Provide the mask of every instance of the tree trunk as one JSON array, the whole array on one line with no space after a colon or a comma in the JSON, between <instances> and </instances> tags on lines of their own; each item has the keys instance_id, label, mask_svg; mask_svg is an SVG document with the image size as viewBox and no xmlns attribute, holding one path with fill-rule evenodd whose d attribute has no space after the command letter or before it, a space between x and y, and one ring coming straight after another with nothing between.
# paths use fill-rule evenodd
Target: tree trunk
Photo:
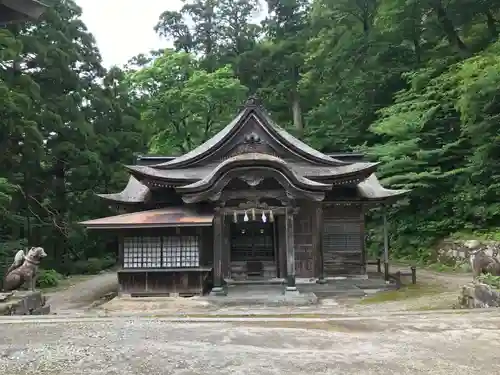
<instances>
[{"instance_id":1,"label":"tree trunk","mask_svg":"<svg viewBox=\"0 0 500 375\"><path fill-rule=\"evenodd\" d=\"M295 128L299 133L301 136L303 133L304 128L303 124L302 113L299 94L298 94L297 90L294 90L292 94L292 108L293 120L293 124Z\"/></svg>"},{"instance_id":2,"label":"tree trunk","mask_svg":"<svg viewBox=\"0 0 500 375\"><path fill-rule=\"evenodd\" d=\"M489 10L485 12L485 13L487 20L487 24L488 30L490 34L491 39L494 40L497 38L498 34L497 26L496 25L496 21L491 12Z\"/></svg>"},{"instance_id":3,"label":"tree trunk","mask_svg":"<svg viewBox=\"0 0 500 375\"><path fill-rule=\"evenodd\" d=\"M445 9L442 4L441 0L434 0L432 6L437 15L438 22L440 23L447 38L450 44L457 49L460 53L464 55L468 55L468 49L464 42L463 42L454 26Z\"/></svg>"}]
</instances>

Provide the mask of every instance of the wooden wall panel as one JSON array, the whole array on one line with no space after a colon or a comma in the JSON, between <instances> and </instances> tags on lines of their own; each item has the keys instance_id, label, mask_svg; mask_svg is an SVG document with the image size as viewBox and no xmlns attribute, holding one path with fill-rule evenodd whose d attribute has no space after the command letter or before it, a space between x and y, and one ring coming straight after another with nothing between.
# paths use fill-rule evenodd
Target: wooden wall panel
<instances>
[{"instance_id":1,"label":"wooden wall panel","mask_svg":"<svg viewBox=\"0 0 500 375\"><path fill-rule=\"evenodd\" d=\"M328 206L324 207L323 215L323 233L322 237L324 272L327 277L346 275L361 274L365 273L364 258L364 216L361 206Z\"/></svg>"}]
</instances>

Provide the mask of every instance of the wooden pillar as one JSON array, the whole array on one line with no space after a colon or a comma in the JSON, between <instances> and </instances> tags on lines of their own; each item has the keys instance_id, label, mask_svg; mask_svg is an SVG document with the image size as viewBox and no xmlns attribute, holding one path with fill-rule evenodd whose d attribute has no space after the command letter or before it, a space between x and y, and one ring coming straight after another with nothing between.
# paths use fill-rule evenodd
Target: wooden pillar
<instances>
[{"instance_id":1,"label":"wooden pillar","mask_svg":"<svg viewBox=\"0 0 500 375\"><path fill-rule=\"evenodd\" d=\"M366 224L366 208L365 204L360 206L361 210L361 214L360 219L361 223L360 228L361 226L361 234L360 232L361 238L362 252L361 256L362 268L362 275L368 276L367 275L367 246L366 241L367 243Z\"/></svg>"},{"instance_id":2,"label":"wooden pillar","mask_svg":"<svg viewBox=\"0 0 500 375\"><path fill-rule=\"evenodd\" d=\"M323 207L322 203L319 203L316 209L315 222L315 234L314 232L315 240L314 238L316 248L315 252L316 256L315 259L315 263L316 274L318 278L317 283L321 284L325 284L326 280L324 276L324 265L323 242L323 231L324 227L323 218Z\"/></svg>"},{"instance_id":3,"label":"wooden pillar","mask_svg":"<svg viewBox=\"0 0 500 375\"><path fill-rule=\"evenodd\" d=\"M211 296L225 296L226 292L223 286L222 267L223 256L222 252L224 244L223 236L224 234L224 213L218 207L215 211L214 221L213 222L214 236L213 253L214 257L213 262L213 285L212 289L210 293Z\"/></svg>"},{"instance_id":4,"label":"wooden pillar","mask_svg":"<svg viewBox=\"0 0 500 375\"><path fill-rule=\"evenodd\" d=\"M292 207L287 207L285 215L286 239L286 247L287 269L287 282L286 286L285 293L299 293L296 286L295 265L295 255L294 232L294 211Z\"/></svg>"},{"instance_id":5,"label":"wooden pillar","mask_svg":"<svg viewBox=\"0 0 500 375\"><path fill-rule=\"evenodd\" d=\"M387 283L389 280L389 248L388 229L387 214L387 210L385 206L383 206L383 226L384 248L384 278Z\"/></svg>"}]
</instances>

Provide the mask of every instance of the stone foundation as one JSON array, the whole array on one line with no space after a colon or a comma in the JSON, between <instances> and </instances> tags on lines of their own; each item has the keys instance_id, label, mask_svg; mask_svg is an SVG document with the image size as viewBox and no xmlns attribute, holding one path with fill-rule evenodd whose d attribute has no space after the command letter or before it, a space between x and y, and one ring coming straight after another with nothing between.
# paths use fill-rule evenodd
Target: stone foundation
<instances>
[{"instance_id":1,"label":"stone foundation","mask_svg":"<svg viewBox=\"0 0 500 375\"><path fill-rule=\"evenodd\" d=\"M46 304L46 299L39 290L34 292L28 291L16 291L12 293L0 293L0 315L8 316L11 315L45 315L50 313L50 305Z\"/></svg>"}]
</instances>

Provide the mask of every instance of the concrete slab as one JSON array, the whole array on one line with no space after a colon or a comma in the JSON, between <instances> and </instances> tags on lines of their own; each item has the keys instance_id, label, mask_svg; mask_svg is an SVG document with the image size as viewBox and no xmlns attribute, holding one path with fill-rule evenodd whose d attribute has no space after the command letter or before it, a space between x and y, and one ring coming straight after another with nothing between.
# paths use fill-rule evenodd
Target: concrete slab
<instances>
[{"instance_id":1,"label":"concrete slab","mask_svg":"<svg viewBox=\"0 0 500 375\"><path fill-rule=\"evenodd\" d=\"M319 299L323 299L361 297L391 288L394 286L385 284L384 280L378 277L369 279L345 277L332 280L328 280L325 284L320 284L303 279L301 283L297 283L297 291L287 292L285 284L274 283L252 282L231 282L226 286L227 295L223 296L218 296L211 295L204 298L211 303L220 306L256 305L273 306L303 306L316 304Z\"/></svg>"},{"instance_id":2,"label":"concrete slab","mask_svg":"<svg viewBox=\"0 0 500 375\"><path fill-rule=\"evenodd\" d=\"M282 285L257 285L253 284L245 285L237 284L237 285L227 285L227 296L210 296L202 297L211 303L217 306L230 306L253 305L278 306L303 306L316 304L318 299L314 292L302 292L299 288L299 293L285 293Z\"/></svg>"}]
</instances>

